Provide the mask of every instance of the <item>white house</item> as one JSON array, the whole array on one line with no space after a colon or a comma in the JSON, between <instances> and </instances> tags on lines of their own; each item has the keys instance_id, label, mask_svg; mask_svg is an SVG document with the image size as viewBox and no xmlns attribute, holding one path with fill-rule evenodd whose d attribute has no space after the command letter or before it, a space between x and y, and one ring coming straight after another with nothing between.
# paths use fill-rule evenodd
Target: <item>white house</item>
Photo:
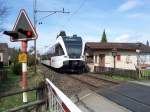
<instances>
[{"instance_id":1,"label":"white house","mask_svg":"<svg viewBox=\"0 0 150 112\"><path fill-rule=\"evenodd\" d=\"M87 65L89 66L91 72L94 71L94 67L98 66L103 67L118 68L123 69L133 70L137 69L135 68L140 66L142 67L149 66L150 64L150 47L141 43L109 43L91 42L87 42L86 44L86 48L85 52Z\"/></svg>"}]
</instances>

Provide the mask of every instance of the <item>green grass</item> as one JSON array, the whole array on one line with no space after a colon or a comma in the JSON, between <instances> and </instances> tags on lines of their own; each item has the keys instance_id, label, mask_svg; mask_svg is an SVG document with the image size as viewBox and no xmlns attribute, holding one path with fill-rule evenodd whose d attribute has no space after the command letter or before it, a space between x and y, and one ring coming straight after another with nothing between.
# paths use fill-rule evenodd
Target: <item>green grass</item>
<instances>
[{"instance_id":1,"label":"green grass","mask_svg":"<svg viewBox=\"0 0 150 112\"><path fill-rule=\"evenodd\" d=\"M145 76L150 76L150 70L144 70L142 75Z\"/></svg>"},{"instance_id":2,"label":"green grass","mask_svg":"<svg viewBox=\"0 0 150 112\"><path fill-rule=\"evenodd\" d=\"M113 74L111 78L111 76L112 75L104 75L102 76L114 79L115 80L126 81L130 81L135 80L129 77L125 77L114 75ZM99 74L101 75L103 74Z\"/></svg>"},{"instance_id":3,"label":"green grass","mask_svg":"<svg viewBox=\"0 0 150 112\"><path fill-rule=\"evenodd\" d=\"M18 87L18 84L15 82L18 82L20 76L17 75L12 73L11 69L7 67L6 69L7 71L7 78L8 76L7 80L0 83L0 93L3 92L10 90L10 87L11 89L13 85L14 87L14 85Z\"/></svg>"},{"instance_id":4,"label":"green grass","mask_svg":"<svg viewBox=\"0 0 150 112\"><path fill-rule=\"evenodd\" d=\"M10 68L7 68L8 72L8 79L2 83L0 85L0 94L4 92L14 91L20 89L21 89L20 84L19 86L20 78L21 76L14 74L12 72ZM4 111L5 110L19 106L23 104L22 101L22 94L18 94L16 95L3 98L0 99L0 112ZM37 73L36 76L33 72L34 69L33 68L29 68L28 79L28 87L32 87L38 85L38 84L42 79L42 78L41 74ZM28 102L30 102L36 100L36 91L32 91L27 93L28 95Z\"/></svg>"},{"instance_id":5,"label":"green grass","mask_svg":"<svg viewBox=\"0 0 150 112\"><path fill-rule=\"evenodd\" d=\"M22 94L18 94L13 96L7 97L0 99L0 112L4 111L11 108L19 106L23 104L22 99ZM36 100L36 98L35 91L31 91L33 92L28 92L28 102L30 102Z\"/></svg>"},{"instance_id":6,"label":"green grass","mask_svg":"<svg viewBox=\"0 0 150 112\"><path fill-rule=\"evenodd\" d=\"M116 76L112 76L113 79L118 80L124 81L128 81L135 80L130 78L131 77L126 77Z\"/></svg>"}]
</instances>

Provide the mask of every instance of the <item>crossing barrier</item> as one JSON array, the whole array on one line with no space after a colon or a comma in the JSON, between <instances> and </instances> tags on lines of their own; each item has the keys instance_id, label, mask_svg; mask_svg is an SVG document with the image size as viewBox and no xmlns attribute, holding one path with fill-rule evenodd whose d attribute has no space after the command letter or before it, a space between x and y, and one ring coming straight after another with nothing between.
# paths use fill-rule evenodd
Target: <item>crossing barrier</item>
<instances>
[{"instance_id":1,"label":"crossing barrier","mask_svg":"<svg viewBox=\"0 0 150 112\"><path fill-rule=\"evenodd\" d=\"M82 112L72 101L57 88L48 78L46 78L46 82L48 91L48 98L49 110L53 112Z\"/></svg>"}]
</instances>

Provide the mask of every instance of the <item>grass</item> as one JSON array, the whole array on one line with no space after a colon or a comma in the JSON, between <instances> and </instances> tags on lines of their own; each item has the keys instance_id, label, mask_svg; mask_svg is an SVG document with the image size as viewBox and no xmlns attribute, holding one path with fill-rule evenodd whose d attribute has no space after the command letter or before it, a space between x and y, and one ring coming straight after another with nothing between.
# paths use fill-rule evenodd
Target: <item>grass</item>
<instances>
[{"instance_id":1,"label":"grass","mask_svg":"<svg viewBox=\"0 0 150 112\"><path fill-rule=\"evenodd\" d=\"M20 89L21 89L19 82L20 82L20 78L21 76L14 74L12 72L10 68L7 68L8 72L8 79L4 82L1 84L0 85L0 93L6 92L13 91ZM1 112L10 108L13 108L19 106L23 104L22 101L22 94L18 94L16 95L7 97L0 99L0 112ZM28 77L28 87L32 87L38 85L39 83L42 79L42 75L37 71L37 72L36 76L33 71L34 70L31 66L31 68L29 68ZM28 102L30 102L36 100L36 91L30 91L32 92L28 92Z\"/></svg>"},{"instance_id":2,"label":"grass","mask_svg":"<svg viewBox=\"0 0 150 112\"><path fill-rule=\"evenodd\" d=\"M19 78L19 76L14 74L13 74L11 70L9 69L11 68L6 67L7 72L8 76L7 80L1 83L0 84L0 93L10 90L11 87L14 86L15 83L17 87L16 81L17 82Z\"/></svg>"},{"instance_id":3,"label":"grass","mask_svg":"<svg viewBox=\"0 0 150 112\"><path fill-rule=\"evenodd\" d=\"M22 94L18 94L13 96L7 97L6 97L0 100L0 112L1 112L10 108L16 107L22 105L23 104L22 99ZM31 92L28 92L28 102L30 102L36 100L36 98L35 91Z\"/></svg>"},{"instance_id":4,"label":"grass","mask_svg":"<svg viewBox=\"0 0 150 112\"><path fill-rule=\"evenodd\" d=\"M129 77L126 77L116 76L112 76L113 79L117 80L126 81L130 81L135 80Z\"/></svg>"},{"instance_id":5,"label":"grass","mask_svg":"<svg viewBox=\"0 0 150 112\"><path fill-rule=\"evenodd\" d=\"M124 77L116 75L112 75L112 78L111 75L101 74L99 74L105 76L103 77L108 77L114 79L114 80L125 81L132 81L135 80L129 77Z\"/></svg>"},{"instance_id":6,"label":"grass","mask_svg":"<svg viewBox=\"0 0 150 112\"><path fill-rule=\"evenodd\" d=\"M143 70L143 76L150 76L150 70Z\"/></svg>"}]
</instances>

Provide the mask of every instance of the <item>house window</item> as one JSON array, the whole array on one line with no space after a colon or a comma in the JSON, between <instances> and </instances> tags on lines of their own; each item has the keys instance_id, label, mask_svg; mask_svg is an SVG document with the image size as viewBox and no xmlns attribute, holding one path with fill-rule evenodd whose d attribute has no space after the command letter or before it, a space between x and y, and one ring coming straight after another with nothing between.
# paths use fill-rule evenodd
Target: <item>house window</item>
<instances>
[{"instance_id":1,"label":"house window","mask_svg":"<svg viewBox=\"0 0 150 112\"><path fill-rule=\"evenodd\" d=\"M121 61L121 56L119 55L117 55L117 61Z\"/></svg>"},{"instance_id":2,"label":"house window","mask_svg":"<svg viewBox=\"0 0 150 112\"><path fill-rule=\"evenodd\" d=\"M126 62L127 64L132 63L132 61L130 56L129 54L126 58Z\"/></svg>"}]
</instances>

